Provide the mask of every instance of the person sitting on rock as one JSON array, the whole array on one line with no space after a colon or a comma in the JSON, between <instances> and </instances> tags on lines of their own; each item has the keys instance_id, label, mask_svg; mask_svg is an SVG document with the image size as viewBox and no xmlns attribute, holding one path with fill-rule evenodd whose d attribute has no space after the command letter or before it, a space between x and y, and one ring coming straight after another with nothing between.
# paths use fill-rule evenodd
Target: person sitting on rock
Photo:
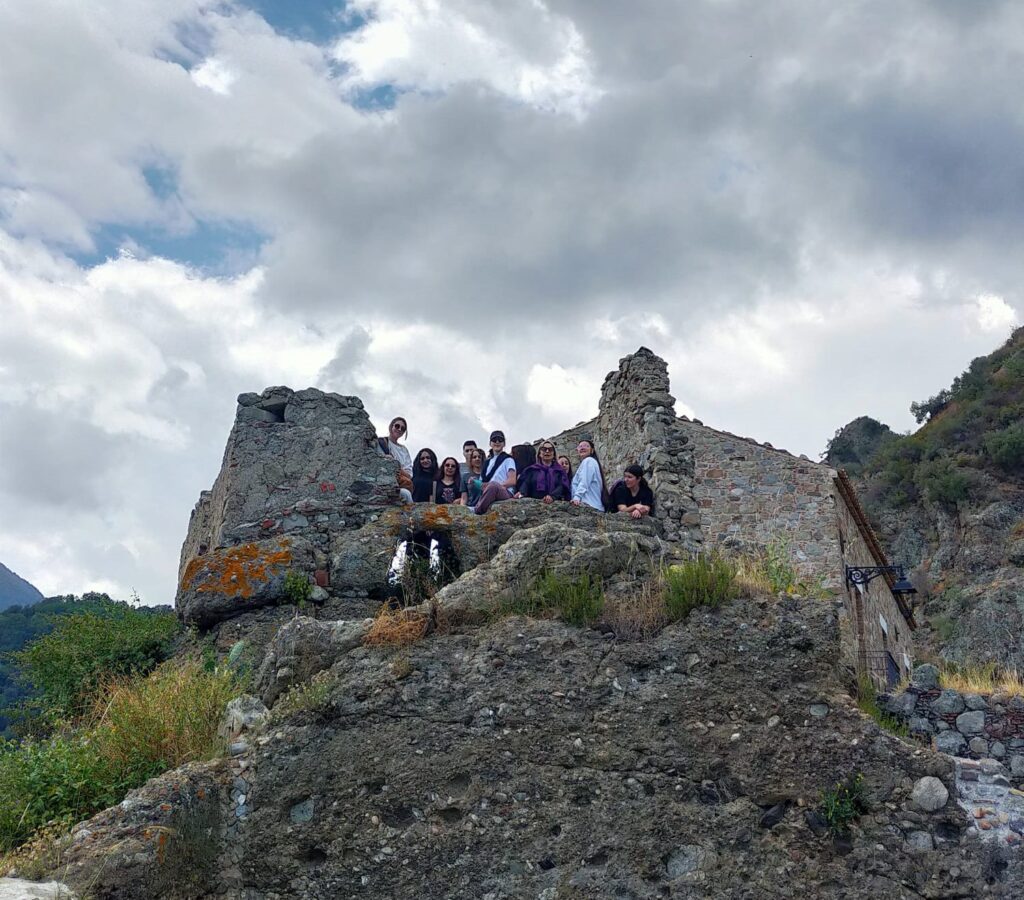
<instances>
[{"instance_id":1,"label":"person sitting on rock","mask_svg":"<svg viewBox=\"0 0 1024 900\"><path fill-rule=\"evenodd\" d=\"M439 469L435 452L429 448L424 448L419 451L413 471L412 479L413 483L412 496L414 502L433 502L434 488Z\"/></svg>"},{"instance_id":2,"label":"person sitting on rock","mask_svg":"<svg viewBox=\"0 0 1024 900\"><path fill-rule=\"evenodd\" d=\"M407 423L404 417L399 416L392 419L389 425L389 434L378 438L378 445L384 454L395 459L399 463L398 481L401 499L405 502L412 502L412 462L408 449L397 442L407 433Z\"/></svg>"},{"instance_id":3,"label":"person sitting on rock","mask_svg":"<svg viewBox=\"0 0 1024 900\"><path fill-rule=\"evenodd\" d=\"M632 518L638 519L652 514L654 509L654 497L653 492L645 478L643 468L635 464L627 467L624 471L622 479L614 484L610 494L611 498L611 507L613 511L628 512Z\"/></svg>"},{"instance_id":4,"label":"person sitting on rock","mask_svg":"<svg viewBox=\"0 0 1024 900\"><path fill-rule=\"evenodd\" d=\"M480 498L474 508L477 513L483 514L492 503L512 499L517 477L514 458L504 451L505 437L503 431L497 430L490 434L490 450L482 476L483 485Z\"/></svg>"},{"instance_id":5,"label":"person sitting on rock","mask_svg":"<svg viewBox=\"0 0 1024 900\"><path fill-rule=\"evenodd\" d=\"M474 440L470 439L463 442L463 452L465 461L459 464L460 474L464 480L469 475L470 471L471 456L478 448Z\"/></svg>"},{"instance_id":6,"label":"person sitting on rock","mask_svg":"<svg viewBox=\"0 0 1024 900\"><path fill-rule=\"evenodd\" d=\"M539 461L526 467L518 478L516 497L539 499L547 505L557 500L566 501L571 497L571 487L567 473L556 461L556 452L554 444L549 441L543 441L538 449Z\"/></svg>"},{"instance_id":7,"label":"person sitting on rock","mask_svg":"<svg viewBox=\"0 0 1024 900\"><path fill-rule=\"evenodd\" d=\"M479 502L483 484L482 474L486 461L484 451L475 447L468 456L469 473L463 480L463 491L461 499L462 505L473 507Z\"/></svg>"},{"instance_id":8,"label":"person sitting on rock","mask_svg":"<svg viewBox=\"0 0 1024 900\"><path fill-rule=\"evenodd\" d=\"M567 455L558 455L557 460L558 464L562 467L571 481L573 473L571 462Z\"/></svg>"},{"instance_id":9,"label":"person sitting on rock","mask_svg":"<svg viewBox=\"0 0 1024 900\"><path fill-rule=\"evenodd\" d=\"M462 481L458 461L453 457L446 457L441 463L437 471L434 489L433 502L439 504L461 504L462 490Z\"/></svg>"},{"instance_id":10,"label":"person sitting on rock","mask_svg":"<svg viewBox=\"0 0 1024 900\"><path fill-rule=\"evenodd\" d=\"M593 443L588 439L583 439L578 442L577 451L580 458L580 463L572 480L572 502L574 506L587 505L602 512L607 510L609 499L602 468Z\"/></svg>"}]
</instances>

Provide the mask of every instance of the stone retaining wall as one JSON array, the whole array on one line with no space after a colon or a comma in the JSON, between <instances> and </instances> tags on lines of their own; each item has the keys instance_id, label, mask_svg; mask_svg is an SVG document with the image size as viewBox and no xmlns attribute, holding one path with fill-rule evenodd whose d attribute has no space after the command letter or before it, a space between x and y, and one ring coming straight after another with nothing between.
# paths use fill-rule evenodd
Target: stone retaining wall
<instances>
[{"instance_id":1,"label":"stone retaining wall","mask_svg":"<svg viewBox=\"0 0 1024 900\"><path fill-rule=\"evenodd\" d=\"M991 695L963 694L955 690L942 688L938 682L938 673L934 666L924 665L914 669L913 680L906 690L894 695L882 695L880 701L889 712L907 725L913 737L933 745L936 750L955 756L977 759L994 758L1005 764L1015 782L1024 784L1024 697L996 693Z\"/></svg>"}]
</instances>

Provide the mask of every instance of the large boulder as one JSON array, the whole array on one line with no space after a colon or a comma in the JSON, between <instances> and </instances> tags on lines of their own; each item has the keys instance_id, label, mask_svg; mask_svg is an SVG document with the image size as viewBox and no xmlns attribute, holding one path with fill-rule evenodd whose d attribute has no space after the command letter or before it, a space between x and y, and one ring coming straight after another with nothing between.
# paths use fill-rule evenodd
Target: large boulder
<instances>
[{"instance_id":1,"label":"large boulder","mask_svg":"<svg viewBox=\"0 0 1024 900\"><path fill-rule=\"evenodd\" d=\"M551 521L517 532L499 548L491 560L468 572L439 592L436 598L442 609L448 613L489 610L544 571L567 577L575 577L585 574L610 582L616 579L634 580L647 575L662 565L673 551L669 545L658 537L641 531L625 529L592 530L563 522Z\"/></svg>"},{"instance_id":2,"label":"large boulder","mask_svg":"<svg viewBox=\"0 0 1024 900\"><path fill-rule=\"evenodd\" d=\"M624 514L604 514L585 506L576 507L568 503L545 504L537 500L524 499L494 504L485 515L477 515L468 508L456 505L414 504L389 509L358 530L337 532L331 540L331 581L333 590L362 592L374 596L386 592L389 572L398 542L414 531L446 536L451 541L461 572L466 572L488 561L515 534L542 524L557 524L595 536L624 533L653 537L661 532L659 523L651 518L635 520Z\"/></svg>"},{"instance_id":3,"label":"large boulder","mask_svg":"<svg viewBox=\"0 0 1024 900\"><path fill-rule=\"evenodd\" d=\"M316 567L315 553L309 542L299 538L279 537L210 551L191 560L183 572L176 603L179 617L186 623L206 628L222 620L253 609L277 604L286 600L285 585L288 572L293 571L311 577Z\"/></svg>"},{"instance_id":4,"label":"large boulder","mask_svg":"<svg viewBox=\"0 0 1024 900\"><path fill-rule=\"evenodd\" d=\"M271 706L281 694L294 685L303 683L319 672L329 668L342 656L361 642L371 621L322 621L306 617L297 617L279 630L268 649L254 682L254 689L267 706Z\"/></svg>"}]
</instances>

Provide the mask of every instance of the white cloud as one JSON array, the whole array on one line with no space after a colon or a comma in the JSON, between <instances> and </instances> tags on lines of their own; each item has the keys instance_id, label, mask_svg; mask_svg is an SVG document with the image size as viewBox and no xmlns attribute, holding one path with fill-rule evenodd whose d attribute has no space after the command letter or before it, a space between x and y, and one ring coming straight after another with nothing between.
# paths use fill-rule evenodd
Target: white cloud
<instances>
[{"instance_id":1,"label":"white cloud","mask_svg":"<svg viewBox=\"0 0 1024 900\"><path fill-rule=\"evenodd\" d=\"M237 73L231 70L224 61L212 58L206 60L200 65L190 70L190 76L196 85L210 90L223 96L229 95L231 87L237 78Z\"/></svg>"}]
</instances>

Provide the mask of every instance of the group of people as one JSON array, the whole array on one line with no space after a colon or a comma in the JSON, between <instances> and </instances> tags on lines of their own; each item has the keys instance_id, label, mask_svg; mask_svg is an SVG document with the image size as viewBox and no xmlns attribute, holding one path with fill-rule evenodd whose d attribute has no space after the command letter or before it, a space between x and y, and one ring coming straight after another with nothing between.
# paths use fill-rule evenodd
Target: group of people
<instances>
[{"instance_id":1,"label":"group of people","mask_svg":"<svg viewBox=\"0 0 1024 900\"><path fill-rule=\"evenodd\" d=\"M536 448L530 444L515 445L507 452L504 432L497 430L490 433L488 453L472 440L464 441L462 462L451 456L439 460L431 448L420 449L414 460L401 441L409 434L405 417L398 416L390 422L387 436L378 438L381 451L396 460L400 467L398 478L402 499L407 502L424 502L465 505L481 515L497 502L523 498L539 499L544 503L569 502L576 506L586 505L601 511L628 513L633 519L648 516L654 511L654 495L639 465L629 465L609 491L593 441L581 439L575 448L579 459L575 472L568 456L559 454L551 440L542 441Z\"/></svg>"}]
</instances>

